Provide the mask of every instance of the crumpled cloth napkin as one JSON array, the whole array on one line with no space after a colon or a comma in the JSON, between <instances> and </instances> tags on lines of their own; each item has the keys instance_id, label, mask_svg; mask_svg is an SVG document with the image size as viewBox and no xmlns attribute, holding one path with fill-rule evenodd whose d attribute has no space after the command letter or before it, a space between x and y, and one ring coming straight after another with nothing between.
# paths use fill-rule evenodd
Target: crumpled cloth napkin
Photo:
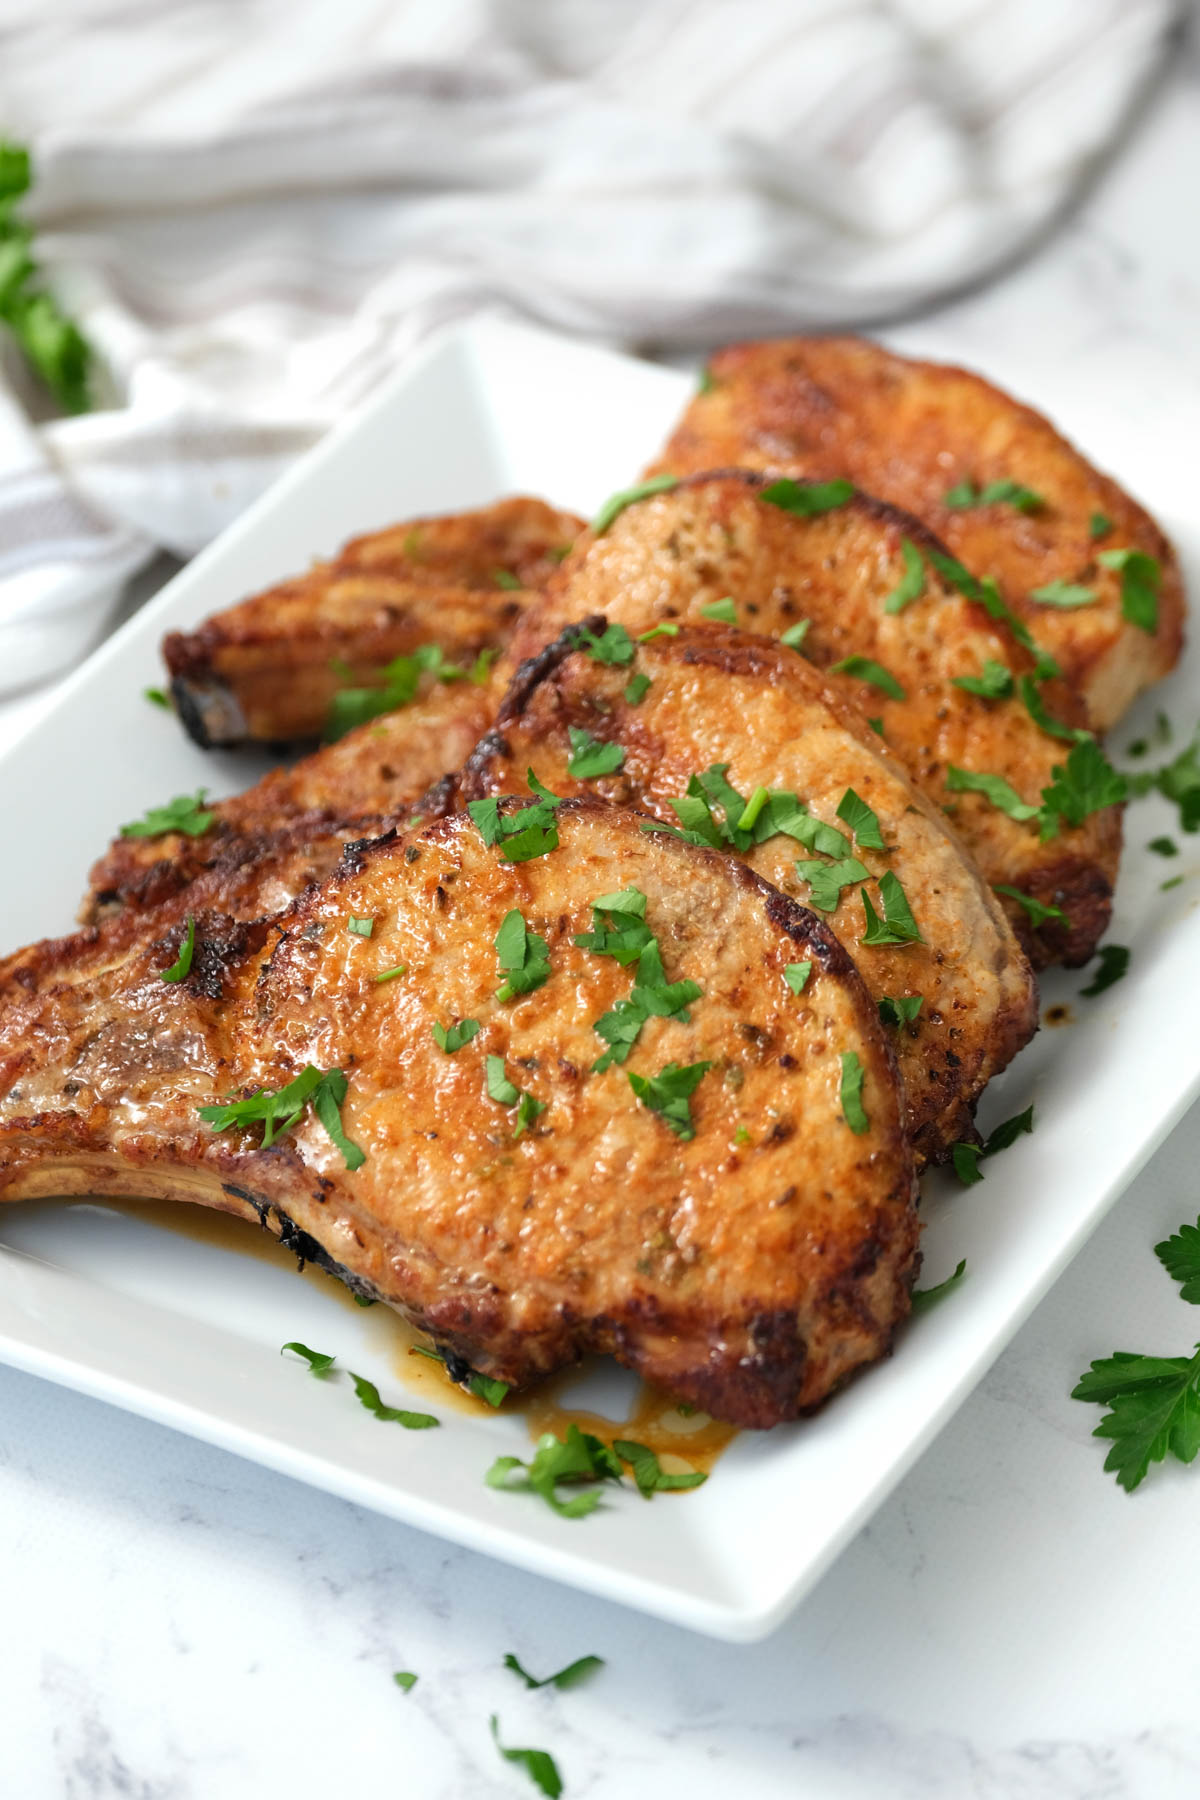
<instances>
[{"instance_id":1,"label":"crumpled cloth napkin","mask_svg":"<svg viewBox=\"0 0 1200 1800\"><path fill-rule=\"evenodd\" d=\"M61 670L101 635L126 580L162 546L185 557L206 543L439 324L483 307L514 311L568 331L681 350L745 336L877 321L972 279L1013 255L1069 202L1164 58L1176 0L239 0L0 1L0 133L34 148L40 256L106 365L97 412L35 425L20 374L0 375L0 690L11 691Z\"/></svg>"}]
</instances>

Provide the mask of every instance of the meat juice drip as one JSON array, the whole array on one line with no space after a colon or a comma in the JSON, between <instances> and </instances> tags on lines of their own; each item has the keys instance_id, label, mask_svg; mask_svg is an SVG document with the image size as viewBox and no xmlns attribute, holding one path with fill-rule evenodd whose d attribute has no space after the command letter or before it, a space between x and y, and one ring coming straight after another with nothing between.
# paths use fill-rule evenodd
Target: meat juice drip
<instances>
[{"instance_id":1,"label":"meat juice drip","mask_svg":"<svg viewBox=\"0 0 1200 1800\"><path fill-rule=\"evenodd\" d=\"M685 1414L669 1393L641 1382L627 1418L617 1420L568 1404L562 1395L580 1381L587 1365L566 1369L503 1403L503 1412L523 1415L533 1440L548 1432L563 1438L570 1423L610 1444L616 1437L641 1443L660 1457L665 1472L708 1471L738 1432L736 1428L711 1419L706 1413ZM373 1350L386 1357L398 1378L430 1405L480 1418L498 1410L448 1380L441 1362L420 1353L430 1348L428 1337L383 1303L361 1308L343 1282L312 1264L305 1264L302 1275L356 1315ZM131 1219L216 1248L251 1256L277 1267L297 1267L296 1253L284 1249L271 1232L241 1217L204 1206L188 1207L175 1202L114 1200L101 1204Z\"/></svg>"}]
</instances>

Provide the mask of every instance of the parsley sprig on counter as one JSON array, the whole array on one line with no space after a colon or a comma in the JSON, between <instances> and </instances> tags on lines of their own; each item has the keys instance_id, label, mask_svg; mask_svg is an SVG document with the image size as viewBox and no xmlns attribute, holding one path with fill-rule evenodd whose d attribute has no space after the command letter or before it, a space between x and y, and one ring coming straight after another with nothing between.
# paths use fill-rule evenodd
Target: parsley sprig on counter
<instances>
[{"instance_id":1,"label":"parsley sprig on counter","mask_svg":"<svg viewBox=\"0 0 1200 1800\"><path fill-rule=\"evenodd\" d=\"M1112 1441L1104 1466L1127 1492L1134 1492L1148 1473L1151 1463L1163 1461L1168 1454L1187 1464L1200 1453L1200 1346L1196 1344L1192 1356L1150 1356L1120 1351L1093 1362L1072 1391L1072 1398L1110 1408L1092 1435ZM1182 1225L1178 1232L1155 1246L1155 1253L1170 1277L1180 1283L1180 1299L1200 1305L1200 1218L1195 1225Z\"/></svg>"},{"instance_id":2,"label":"parsley sprig on counter","mask_svg":"<svg viewBox=\"0 0 1200 1800\"><path fill-rule=\"evenodd\" d=\"M0 322L7 327L29 366L35 371L65 413L81 413L90 410L91 348L75 324L67 317L45 285L33 253L33 231L18 217L17 206L30 187L33 174L28 149L0 139Z\"/></svg>"},{"instance_id":3,"label":"parsley sprig on counter","mask_svg":"<svg viewBox=\"0 0 1200 1800\"><path fill-rule=\"evenodd\" d=\"M562 1778L553 1757L546 1751L535 1748L508 1748L500 1740L498 1715L492 1714L490 1718L490 1727L493 1740L500 1755L507 1761L524 1768L531 1780L549 1800L558 1800L563 1791Z\"/></svg>"},{"instance_id":4,"label":"parsley sprig on counter","mask_svg":"<svg viewBox=\"0 0 1200 1800\"><path fill-rule=\"evenodd\" d=\"M578 1685L604 1666L604 1659L594 1654L585 1655L549 1676L539 1679L532 1676L522 1665L514 1653L505 1653L503 1666L515 1674L529 1690L536 1690L551 1686L563 1691Z\"/></svg>"}]
</instances>

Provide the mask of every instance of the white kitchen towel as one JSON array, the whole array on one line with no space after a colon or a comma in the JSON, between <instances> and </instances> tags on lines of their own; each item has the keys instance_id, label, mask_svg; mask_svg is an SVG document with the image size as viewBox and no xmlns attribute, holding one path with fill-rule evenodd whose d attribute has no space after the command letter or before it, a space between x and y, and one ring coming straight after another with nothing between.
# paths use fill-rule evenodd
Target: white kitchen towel
<instances>
[{"instance_id":1,"label":"white kitchen towel","mask_svg":"<svg viewBox=\"0 0 1200 1800\"><path fill-rule=\"evenodd\" d=\"M33 146L37 186L27 209L56 289L98 349L104 369L96 412L34 425L19 381L0 391L0 689L39 680L73 659L103 630L123 581L161 546L185 556L203 545L440 322L489 306L619 342L695 349L740 336L877 321L995 268L1053 220L1107 148L1160 63L1180 9L1174 0L39 0L0 0L0 134Z\"/></svg>"}]
</instances>

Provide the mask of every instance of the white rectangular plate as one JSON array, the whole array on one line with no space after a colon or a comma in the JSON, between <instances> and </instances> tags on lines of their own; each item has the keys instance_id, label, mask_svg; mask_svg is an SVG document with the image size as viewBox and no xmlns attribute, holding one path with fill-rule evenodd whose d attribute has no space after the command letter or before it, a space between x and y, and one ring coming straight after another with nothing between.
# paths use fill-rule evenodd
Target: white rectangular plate
<instances>
[{"instance_id":1,"label":"white rectangular plate","mask_svg":"<svg viewBox=\"0 0 1200 1800\"><path fill-rule=\"evenodd\" d=\"M1043 1004L1069 1003L1073 1024L1044 1031L987 1097L985 1123L1037 1102L1038 1126L967 1192L935 1180L926 1199L925 1282L939 1281L965 1255L970 1277L955 1295L907 1328L894 1356L805 1424L738 1439L699 1492L649 1504L625 1490L584 1521L562 1521L530 1496L489 1491L482 1475L497 1453L529 1454L521 1416L478 1418L442 1408L443 1430L411 1434L375 1421L337 1384L315 1382L277 1350L298 1337L377 1380L390 1400L405 1399L373 1312L353 1313L335 1293L270 1263L176 1234L98 1204L0 1208L0 1358L116 1403L476 1549L715 1635L750 1640L774 1628L878 1505L986 1369L1200 1088L1200 1043L1189 998L1200 990L1196 840L1169 864L1143 852L1147 840L1173 823L1161 801L1134 808L1112 939L1134 947L1130 976L1100 999L1077 998L1086 976L1047 981ZM0 943L4 948L69 926L89 865L118 824L171 795L204 785L223 794L247 783L245 760L202 753L140 691L162 678L156 647L166 627L186 627L356 534L420 512L460 509L524 490L587 513L631 478L660 442L690 390L685 376L490 321L443 336L407 374L327 440L68 681L50 712L7 754L0 772L16 866L0 890ZM1193 562L1197 541L1187 510L1188 446L1163 444L1148 420L1099 449L1157 511ZM1199 686L1194 659L1121 732L1127 742L1161 705L1187 725ZM1178 872L1185 884L1163 895L1158 884Z\"/></svg>"}]
</instances>

